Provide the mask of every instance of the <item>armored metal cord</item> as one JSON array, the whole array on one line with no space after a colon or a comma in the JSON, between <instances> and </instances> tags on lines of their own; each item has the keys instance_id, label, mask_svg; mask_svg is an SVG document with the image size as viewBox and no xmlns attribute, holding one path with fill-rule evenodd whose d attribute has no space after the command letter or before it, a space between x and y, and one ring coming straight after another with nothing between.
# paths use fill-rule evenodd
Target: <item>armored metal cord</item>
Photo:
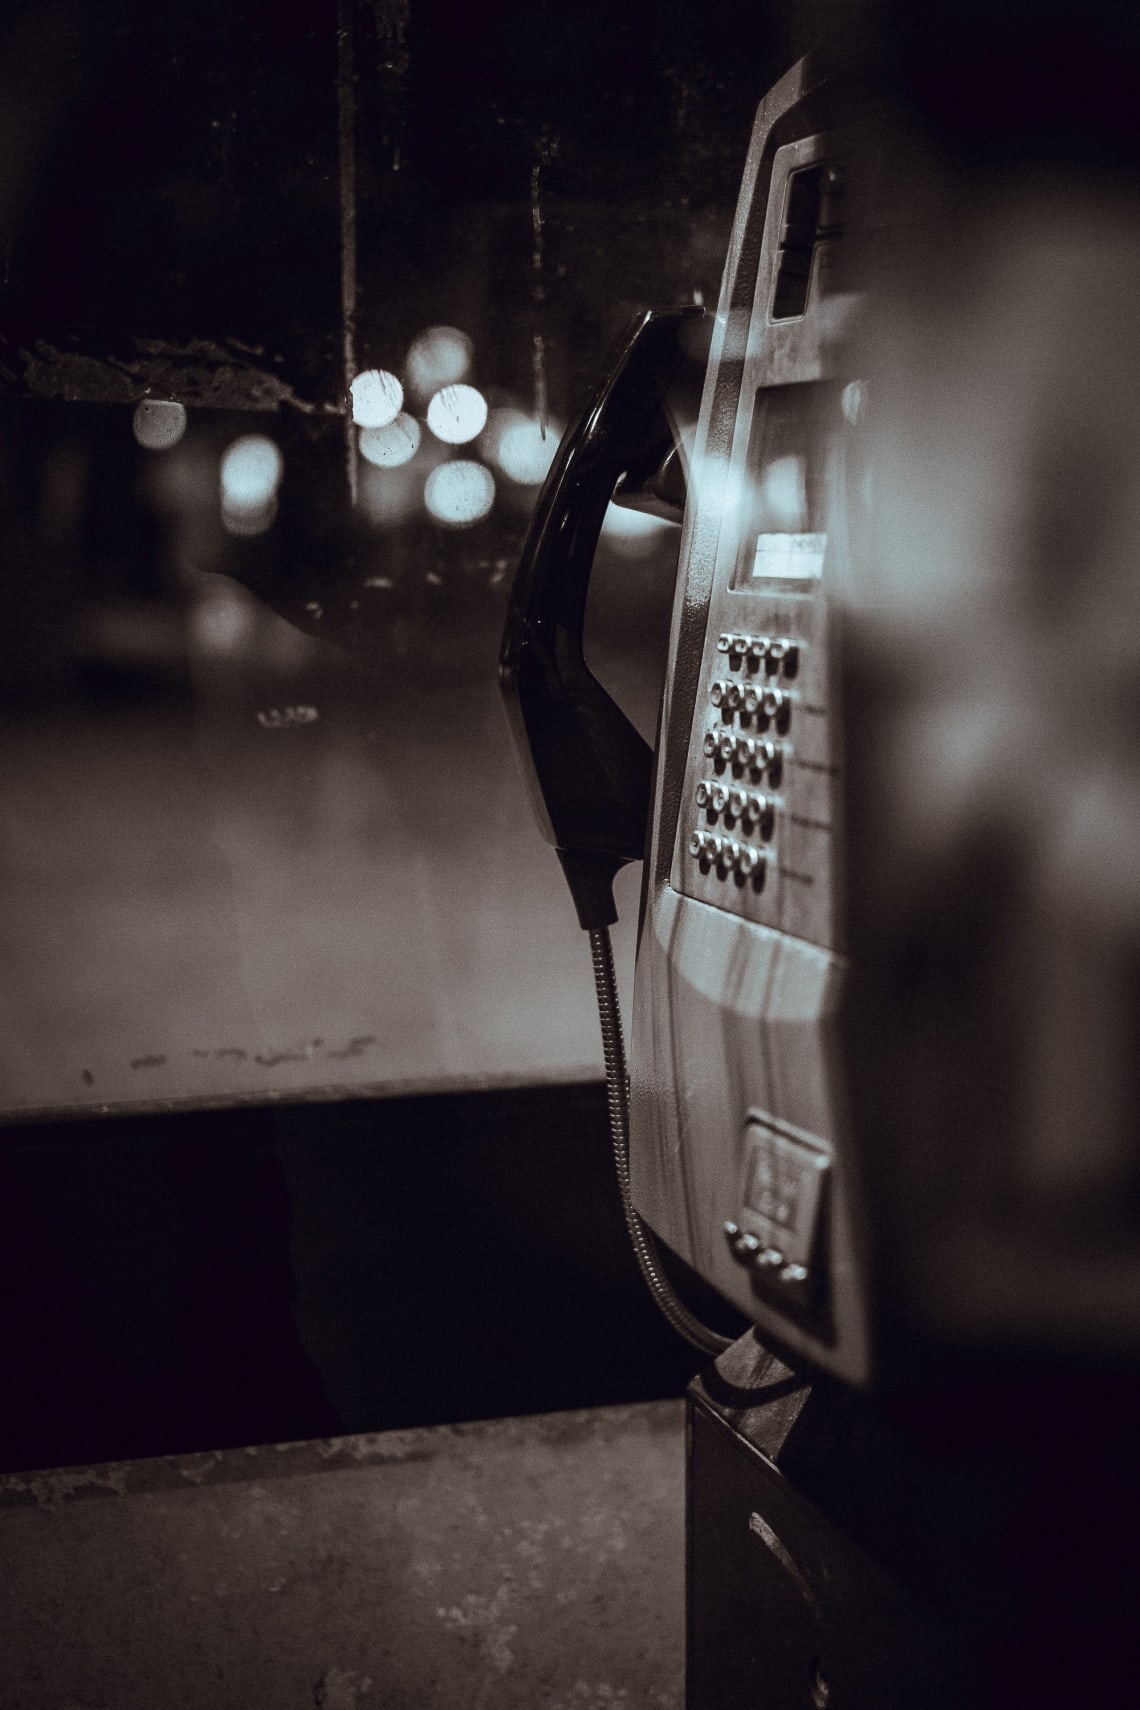
<instances>
[{"instance_id":1,"label":"armored metal cord","mask_svg":"<svg viewBox=\"0 0 1140 1710\"><path fill-rule=\"evenodd\" d=\"M699 1321L677 1296L664 1274L657 1242L632 1205L629 1158L629 1087L610 933L606 927L589 931L605 1064L611 1136L623 1213L641 1274L660 1311L676 1332L701 1352L712 1357L722 1353L732 1341Z\"/></svg>"}]
</instances>

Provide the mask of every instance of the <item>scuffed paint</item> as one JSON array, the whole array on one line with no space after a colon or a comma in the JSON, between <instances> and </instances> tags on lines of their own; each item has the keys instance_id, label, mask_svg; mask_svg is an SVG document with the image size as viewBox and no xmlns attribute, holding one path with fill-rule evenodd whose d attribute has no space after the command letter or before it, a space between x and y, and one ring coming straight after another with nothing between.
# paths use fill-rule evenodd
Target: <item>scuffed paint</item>
<instances>
[{"instance_id":1,"label":"scuffed paint","mask_svg":"<svg viewBox=\"0 0 1140 1710\"><path fill-rule=\"evenodd\" d=\"M476 1645L481 1655L500 1673L506 1673L515 1662L511 1642L518 1634L518 1624L506 1618L515 1598L515 1587L506 1581L489 1597L476 1593L467 1593L460 1604L437 1607L437 1615L447 1630Z\"/></svg>"},{"instance_id":2,"label":"scuffed paint","mask_svg":"<svg viewBox=\"0 0 1140 1710\"><path fill-rule=\"evenodd\" d=\"M356 1710L361 1698L369 1694L373 1684L370 1676L357 1674L349 1670L343 1670L334 1666L328 1669L315 1684L313 1691L313 1701L318 1710Z\"/></svg>"},{"instance_id":3,"label":"scuffed paint","mask_svg":"<svg viewBox=\"0 0 1140 1710\"><path fill-rule=\"evenodd\" d=\"M9 1507L0 1536L0 1704L51 1710L80 1701L144 1710L176 1702L350 1710L441 1704L496 1710L507 1702L532 1710L681 1710L683 1621L683 1413L679 1400L220 1452L34 1475L0 1480L0 1505ZM41 1515L28 1488L33 1482L61 1511ZM125 1669L138 1686L129 1706L117 1690Z\"/></svg>"},{"instance_id":4,"label":"scuffed paint","mask_svg":"<svg viewBox=\"0 0 1140 1710\"><path fill-rule=\"evenodd\" d=\"M579 1679L568 1692L560 1695L551 1702L550 1710L589 1710L589 1707L616 1706L629 1703L628 1691L623 1687L616 1687L606 1682L592 1683Z\"/></svg>"},{"instance_id":5,"label":"scuffed paint","mask_svg":"<svg viewBox=\"0 0 1140 1710\"><path fill-rule=\"evenodd\" d=\"M59 401L133 404L150 397L167 397L191 406L233 410L277 411L285 405L304 414L339 413L340 405L313 403L300 398L288 382L249 359L260 354L234 340L223 344L198 338L181 344L138 338L131 342L135 355L125 358L62 350L41 339L29 350L0 338L0 389L12 395Z\"/></svg>"},{"instance_id":6,"label":"scuffed paint","mask_svg":"<svg viewBox=\"0 0 1140 1710\"><path fill-rule=\"evenodd\" d=\"M100 1466L54 1469L47 1471L7 1475L3 1482L6 1505L21 1506L21 1496L26 1502L48 1510L59 1509L76 1496L122 1496L127 1490L128 1463L108 1463Z\"/></svg>"}]
</instances>

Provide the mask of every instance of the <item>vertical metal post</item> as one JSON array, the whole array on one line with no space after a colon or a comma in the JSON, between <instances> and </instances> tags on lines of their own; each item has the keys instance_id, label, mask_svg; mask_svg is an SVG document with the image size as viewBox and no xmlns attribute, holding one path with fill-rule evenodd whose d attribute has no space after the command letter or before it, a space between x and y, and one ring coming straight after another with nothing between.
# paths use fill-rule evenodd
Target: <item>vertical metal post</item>
<instances>
[{"instance_id":1,"label":"vertical metal post","mask_svg":"<svg viewBox=\"0 0 1140 1710\"><path fill-rule=\"evenodd\" d=\"M353 44L353 0L338 0L337 40L338 44L337 77L340 207L343 392L347 478L351 505L355 507L357 499L357 462L350 387L357 373L355 352L357 295L356 197L356 104Z\"/></svg>"}]
</instances>

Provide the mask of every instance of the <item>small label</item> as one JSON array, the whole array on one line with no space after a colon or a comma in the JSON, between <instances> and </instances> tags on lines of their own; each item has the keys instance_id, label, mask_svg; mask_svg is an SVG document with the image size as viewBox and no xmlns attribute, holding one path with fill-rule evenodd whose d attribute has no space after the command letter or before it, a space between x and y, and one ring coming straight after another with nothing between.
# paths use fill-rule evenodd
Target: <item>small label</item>
<instances>
[{"instance_id":1,"label":"small label","mask_svg":"<svg viewBox=\"0 0 1140 1710\"><path fill-rule=\"evenodd\" d=\"M817 579L821 574L827 539L826 533L762 533L757 537L752 573L753 578L773 578L799 580Z\"/></svg>"}]
</instances>

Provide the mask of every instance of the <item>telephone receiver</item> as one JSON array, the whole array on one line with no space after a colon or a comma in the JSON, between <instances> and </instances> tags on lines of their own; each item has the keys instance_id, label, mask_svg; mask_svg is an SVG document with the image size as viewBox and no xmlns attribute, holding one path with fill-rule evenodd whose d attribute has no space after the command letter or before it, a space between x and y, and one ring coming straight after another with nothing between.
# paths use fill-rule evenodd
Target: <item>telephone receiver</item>
<instances>
[{"instance_id":1,"label":"telephone receiver","mask_svg":"<svg viewBox=\"0 0 1140 1710\"><path fill-rule=\"evenodd\" d=\"M583 929L600 929L616 921L612 882L622 865L643 858L651 793L653 751L584 662L583 633L592 566L606 509L614 497L680 523L685 499L684 455L678 428L690 399L693 420L707 361L711 317L698 305L639 313L626 328L608 374L566 431L535 511L514 584L502 638L500 677L514 742L539 827L561 862Z\"/></svg>"}]
</instances>

